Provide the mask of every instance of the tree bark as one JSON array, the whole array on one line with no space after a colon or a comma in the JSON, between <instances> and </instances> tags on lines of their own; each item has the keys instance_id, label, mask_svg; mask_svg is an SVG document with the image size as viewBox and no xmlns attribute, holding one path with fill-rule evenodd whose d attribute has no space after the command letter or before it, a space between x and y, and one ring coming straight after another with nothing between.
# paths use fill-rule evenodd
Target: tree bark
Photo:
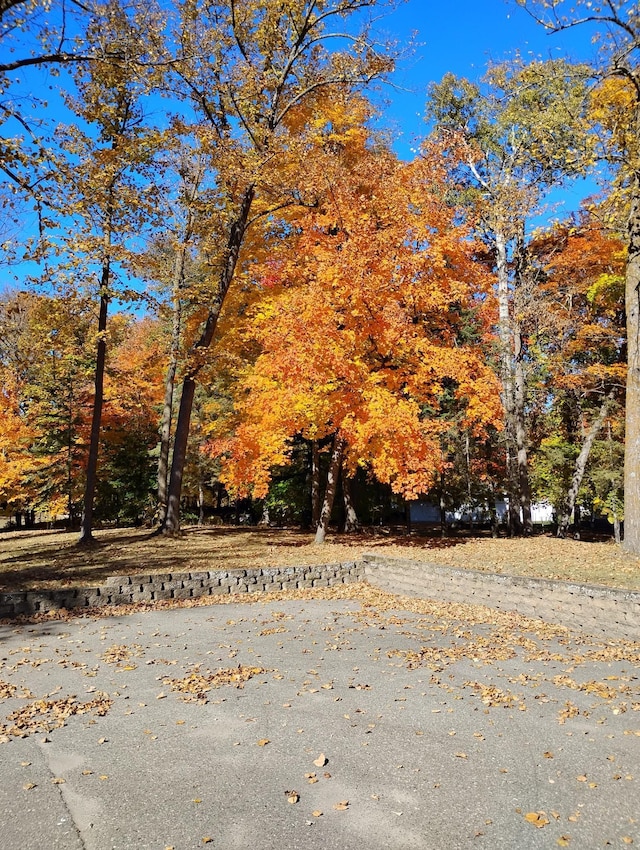
<instances>
[{"instance_id":1,"label":"tree bark","mask_svg":"<svg viewBox=\"0 0 640 850\"><path fill-rule=\"evenodd\" d=\"M184 378L176 429L167 503L167 513L163 527L163 531L168 534L178 534L180 530L180 503L184 468L197 375L203 365L202 354L210 347L225 298L232 281L247 226L248 219L255 193L255 187L251 184L244 192L236 219L230 229L227 245L225 261L220 276L216 295L210 307L206 322L201 335L191 351L191 365Z\"/></svg>"},{"instance_id":2,"label":"tree bark","mask_svg":"<svg viewBox=\"0 0 640 850\"><path fill-rule=\"evenodd\" d=\"M511 332L513 340L514 399L513 406L516 466L517 465L518 505L524 534L531 534L533 530L531 511L531 494L528 470L528 461L526 441L526 382L524 368L524 350L520 323L517 317L520 310L518 294L522 292L525 281L527 258L524 221L522 221L516 238L514 264L514 315L511 321Z\"/></svg>"},{"instance_id":3,"label":"tree bark","mask_svg":"<svg viewBox=\"0 0 640 850\"><path fill-rule=\"evenodd\" d=\"M626 268L625 295L628 351L626 389L624 485L624 550L640 556L640 335L640 166L637 162L633 175L631 205L628 223L628 255ZM635 105L636 133L640 135L640 95Z\"/></svg>"},{"instance_id":4,"label":"tree bark","mask_svg":"<svg viewBox=\"0 0 640 850\"><path fill-rule=\"evenodd\" d=\"M162 416L160 426L160 452L158 461L157 486L158 517L160 526L164 525L167 509L169 474L169 463L173 402L180 343L182 306L180 292L184 279L184 271L186 255L186 245L184 241L175 257L174 272L172 287L172 296L174 304L172 326L170 359L165 380L165 391Z\"/></svg>"},{"instance_id":5,"label":"tree bark","mask_svg":"<svg viewBox=\"0 0 640 850\"><path fill-rule=\"evenodd\" d=\"M106 355L106 330L109 299L108 290L110 279L110 263L108 259L103 264L101 280L101 291L98 330L98 336L92 417L89 451L86 470L86 479L80 537L78 543L87 544L93 542L93 517L94 499L97 480L97 467L101 421L104 395L104 375Z\"/></svg>"},{"instance_id":6,"label":"tree bark","mask_svg":"<svg viewBox=\"0 0 640 850\"><path fill-rule=\"evenodd\" d=\"M498 335L500 346L502 397L505 419L506 463L506 473L508 493L508 527L510 536L519 532L522 526L519 512L520 494L516 431L514 379L512 351L513 347L512 326L510 312L509 276L507 252L507 237L500 222L495 230L497 288L499 315L498 324Z\"/></svg>"},{"instance_id":7,"label":"tree bark","mask_svg":"<svg viewBox=\"0 0 640 850\"><path fill-rule=\"evenodd\" d=\"M311 502L312 528L317 529L320 521L321 509L320 476L320 460L319 445L317 440L311 440Z\"/></svg>"},{"instance_id":8,"label":"tree bark","mask_svg":"<svg viewBox=\"0 0 640 850\"><path fill-rule=\"evenodd\" d=\"M557 536L561 538L565 537L568 531L577 496L584 474L590 452L596 437L604 422L609 404L612 398L611 392L603 402L585 437L581 450L576 460L572 480L564 501L563 511L558 520Z\"/></svg>"},{"instance_id":9,"label":"tree bark","mask_svg":"<svg viewBox=\"0 0 640 850\"><path fill-rule=\"evenodd\" d=\"M526 442L526 427L525 416L526 390L523 364L522 359L522 344L521 333L519 324L514 322L515 364L514 424L517 472L519 516L521 516L522 526L525 534L530 534L533 530L531 511L531 493L528 470L528 460Z\"/></svg>"},{"instance_id":10,"label":"tree bark","mask_svg":"<svg viewBox=\"0 0 640 850\"><path fill-rule=\"evenodd\" d=\"M197 523L198 527L202 527L204 524L204 502L205 498L204 493L204 483L201 475L198 482L198 521Z\"/></svg>"},{"instance_id":11,"label":"tree bark","mask_svg":"<svg viewBox=\"0 0 640 850\"><path fill-rule=\"evenodd\" d=\"M440 475L439 513L440 517L440 535L443 539L447 537L446 507L445 494L445 476L443 471Z\"/></svg>"},{"instance_id":12,"label":"tree bark","mask_svg":"<svg viewBox=\"0 0 640 850\"><path fill-rule=\"evenodd\" d=\"M334 439L324 498L315 537L315 543L320 544L324 543L330 520L338 482L344 449L345 443L344 439L336 434Z\"/></svg>"},{"instance_id":13,"label":"tree bark","mask_svg":"<svg viewBox=\"0 0 640 850\"><path fill-rule=\"evenodd\" d=\"M345 533L353 533L359 530L360 525L353 500L353 479L347 476L343 468L342 473L342 490L345 515L344 530Z\"/></svg>"}]
</instances>

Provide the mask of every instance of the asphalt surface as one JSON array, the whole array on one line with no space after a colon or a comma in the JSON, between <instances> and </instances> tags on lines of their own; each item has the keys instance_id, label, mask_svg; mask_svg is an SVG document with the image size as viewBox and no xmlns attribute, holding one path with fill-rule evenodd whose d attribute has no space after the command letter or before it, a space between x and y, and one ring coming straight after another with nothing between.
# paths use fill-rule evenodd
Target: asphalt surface
<instances>
[{"instance_id":1,"label":"asphalt surface","mask_svg":"<svg viewBox=\"0 0 640 850\"><path fill-rule=\"evenodd\" d=\"M594 643L553 628L525 632L505 620L469 626L460 605L452 613L363 610L358 601L289 600L157 611L108 618L26 625L0 625L0 849L5 850L93 850L221 848L374 850L484 848L622 847L640 843L640 646Z\"/></svg>"}]
</instances>

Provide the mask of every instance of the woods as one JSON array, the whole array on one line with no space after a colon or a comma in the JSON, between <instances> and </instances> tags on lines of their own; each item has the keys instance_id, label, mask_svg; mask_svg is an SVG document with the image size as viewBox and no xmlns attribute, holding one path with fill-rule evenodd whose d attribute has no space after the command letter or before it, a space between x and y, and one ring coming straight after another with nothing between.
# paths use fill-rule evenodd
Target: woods
<instances>
[{"instance_id":1,"label":"woods","mask_svg":"<svg viewBox=\"0 0 640 850\"><path fill-rule=\"evenodd\" d=\"M638 398L638 149L640 17L623 1L563 14L562 4L524 4L549 31L581 25L602 34L604 53L591 64L523 58L492 65L474 81L449 73L427 91L424 132L410 160L398 156L373 87L389 80L403 53L373 27L386 4L372 0L191 0L183 5L104 3L41 6L21 1L0 4L4 58L0 65L0 168L5 176L0 224L0 267L25 269L19 288L4 287L0 299L0 502L16 524L33 522L37 514L79 529L86 544L96 522L148 524L169 535L179 534L181 523L210 516L305 524L323 541L333 518L349 530L380 519L380 506L427 500L441 511L482 511L496 530L496 504L506 503L505 533L532 533L532 503L550 503L561 537L584 515L605 522L629 551L640 553ZM544 212L551 196L598 168L601 190L570 217L555 221ZM48 102L28 75L47 69Z\"/></svg>"}]
</instances>

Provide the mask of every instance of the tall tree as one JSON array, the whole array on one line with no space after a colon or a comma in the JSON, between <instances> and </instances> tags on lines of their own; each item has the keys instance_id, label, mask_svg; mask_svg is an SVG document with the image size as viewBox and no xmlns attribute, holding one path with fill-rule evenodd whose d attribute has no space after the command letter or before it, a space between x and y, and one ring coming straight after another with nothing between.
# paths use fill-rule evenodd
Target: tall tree
<instances>
[{"instance_id":1,"label":"tall tree","mask_svg":"<svg viewBox=\"0 0 640 850\"><path fill-rule=\"evenodd\" d=\"M22 468L21 481L15 480L12 493L5 491L5 498L14 505L48 512L53 515L67 514L71 528L75 524L82 492L83 470L86 460L85 442L94 339L90 299L81 295L66 294L63 298L23 292L4 296L0 304L0 365L5 393L0 404L3 415L14 418L14 426L2 429L7 441L5 458L13 457L13 469Z\"/></svg>"},{"instance_id":2,"label":"tall tree","mask_svg":"<svg viewBox=\"0 0 640 850\"><path fill-rule=\"evenodd\" d=\"M93 47L95 58L88 66L80 66L76 75L77 97L67 99L70 106L87 127L84 131L78 126L60 128L58 135L66 157L59 170L60 208L66 210L72 223L66 222L67 232L60 249L76 278L85 273L87 282L95 269L99 302L94 394L80 541L88 544L92 539L94 497L96 488L100 429L104 396L104 374L106 357L108 309L118 272L133 253L128 243L141 233L153 207L153 194L140 184L140 174L150 163L153 154L152 133L144 126L141 99L150 81L139 78L138 62L146 43L145 18L130 17L118 0L110 0L99 23L90 26L87 37ZM59 277L64 265L56 268L53 273ZM121 289L120 296L127 298L127 293Z\"/></svg>"},{"instance_id":3,"label":"tall tree","mask_svg":"<svg viewBox=\"0 0 640 850\"><path fill-rule=\"evenodd\" d=\"M220 207L225 223L225 235L210 274L214 282L207 312L191 349L182 382L182 392L176 426L165 530L170 534L179 531L181 489L196 381L214 337L218 320L233 278L247 232L256 219L285 204L298 203L305 194L300 172L300 135L304 127L304 107L328 86L353 88L385 74L393 66L390 51L376 46L365 31L350 35L344 19L377 7L375 0L297 0L284 4L278 0L217 0L204 4L189 0L181 8L177 43L176 86L196 110L200 120L197 130L216 155ZM330 51L341 41L347 44L345 51Z\"/></svg>"},{"instance_id":4,"label":"tall tree","mask_svg":"<svg viewBox=\"0 0 640 850\"><path fill-rule=\"evenodd\" d=\"M536 288L536 299L527 321L527 332L544 378L539 413L544 433L537 455L538 467L544 469L545 496L553 493L558 515L558 535L566 535L592 449L600 431L623 401L626 370L625 364L626 344L624 324L624 270L626 251L620 239L612 237L594 215L582 214L535 237L530 253L540 268L541 279Z\"/></svg>"},{"instance_id":5,"label":"tall tree","mask_svg":"<svg viewBox=\"0 0 640 850\"><path fill-rule=\"evenodd\" d=\"M625 299L627 322L628 367L626 387L624 500L625 508L624 548L631 553L640 554L640 143L640 11L635 0L608 0L601 2L591 0L540 2L536 0L519 0L550 33L581 26L598 41L602 49L599 70L602 78L613 77L622 81L626 95L619 102L624 108L616 113L618 118L612 125L605 120L600 126L605 130L603 158L616 165L617 183L627 193L627 231L628 251L626 267Z\"/></svg>"},{"instance_id":6,"label":"tall tree","mask_svg":"<svg viewBox=\"0 0 640 850\"><path fill-rule=\"evenodd\" d=\"M214 163L174 128L165 134L166 151L162 156L162 182L164 190L160 198L160 222L149 247L140 258L136 268L137 273L148 281L150 292L159 314L167 327L170 340L169 355L164 382L164 398L160 423L160 440L157 471L158 520L162 528L166 514L170 466L176 380L180 363L189 340L186 333L190 318L201 309L211 291L204 284L206 261L200 252L202 233L206 233L208 241L213 241L215 225L211 215L211 179L207 177L216 171Z\"/></svg>"},{"instance_id":7,"label":"tall tree","mask_svg":"<svg viewBox=\"0 0 640 850\"><path fill-rule=\"evenodd\" d=\"M425 148L424 155L411 165L399 163L387 150L353 143L352 127L341 128L335 114L326 123L326 141L333 154L325 165L326 190L317 207L298 220L290 241L262 265L264 295L249 314L262 351L238 388L236 406L239 419L234 439L216 441L211 450L227 455L223 477L232 489L265 496L274 466L285 466L297 436L332 444L325 496L318 523L318 543L324 539L341 468L347 479L360 467L408 499L429 491L443 463L439 437L447 426L447 404L457 405L460 425L479 435L498 420L497 381L484 361L488 314L483 313L488 276L475 258L468 225L458 222L459 209L447 203L447 154L438 148ZM478 335L465 335L473 324Z\"/></svg>"},{"instance_id":8,"label":"tall tree","mask_svg":"<svg viewBox=\"0 0 640 850\"><path fill-rule=\"evenodd\" d=\"M531 530L530 494L527 453L526 402L527 388L525 343L519 321L520 306L518 302L527 274L527 222L539 212L546 194L585 163L581 153L585 141L579 118L584 105L584 82L586 70L558 61L525 63L518 60L492 67L479 85L450 74L430 89L428 111L440 136L461 138L468 149L462 165L466 173L467 190L482 212L481 226L493 260L497 282L499 354L504 412L510 525L512 533L523 525L526 532Z\"/></svg>"}]
</instances>

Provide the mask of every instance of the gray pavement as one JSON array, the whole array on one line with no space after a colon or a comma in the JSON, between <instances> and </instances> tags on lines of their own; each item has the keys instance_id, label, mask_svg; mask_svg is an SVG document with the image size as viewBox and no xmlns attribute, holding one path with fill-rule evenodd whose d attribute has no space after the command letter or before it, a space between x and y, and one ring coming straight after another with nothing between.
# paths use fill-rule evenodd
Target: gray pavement
<instances>
[{"instance_id":1,"label":"gray pavement","mask_svg":"<svg viewBox=\"0 0 640 850\"><path fill-rule=\"evenodd\" d=\"M442 613L442 606L419 613L363 610L357 601L295 600L154 611L107 618L0 627L0 850L93 850L221 848L373 850L487 848L623 847L640 841L640 646L598 644L553 628L524 632L505 618L476 626ZM220 669L252 676L245 682L220 683ZM53 729L57 711L65 725Z\"/></svg>"}]
</instances>

